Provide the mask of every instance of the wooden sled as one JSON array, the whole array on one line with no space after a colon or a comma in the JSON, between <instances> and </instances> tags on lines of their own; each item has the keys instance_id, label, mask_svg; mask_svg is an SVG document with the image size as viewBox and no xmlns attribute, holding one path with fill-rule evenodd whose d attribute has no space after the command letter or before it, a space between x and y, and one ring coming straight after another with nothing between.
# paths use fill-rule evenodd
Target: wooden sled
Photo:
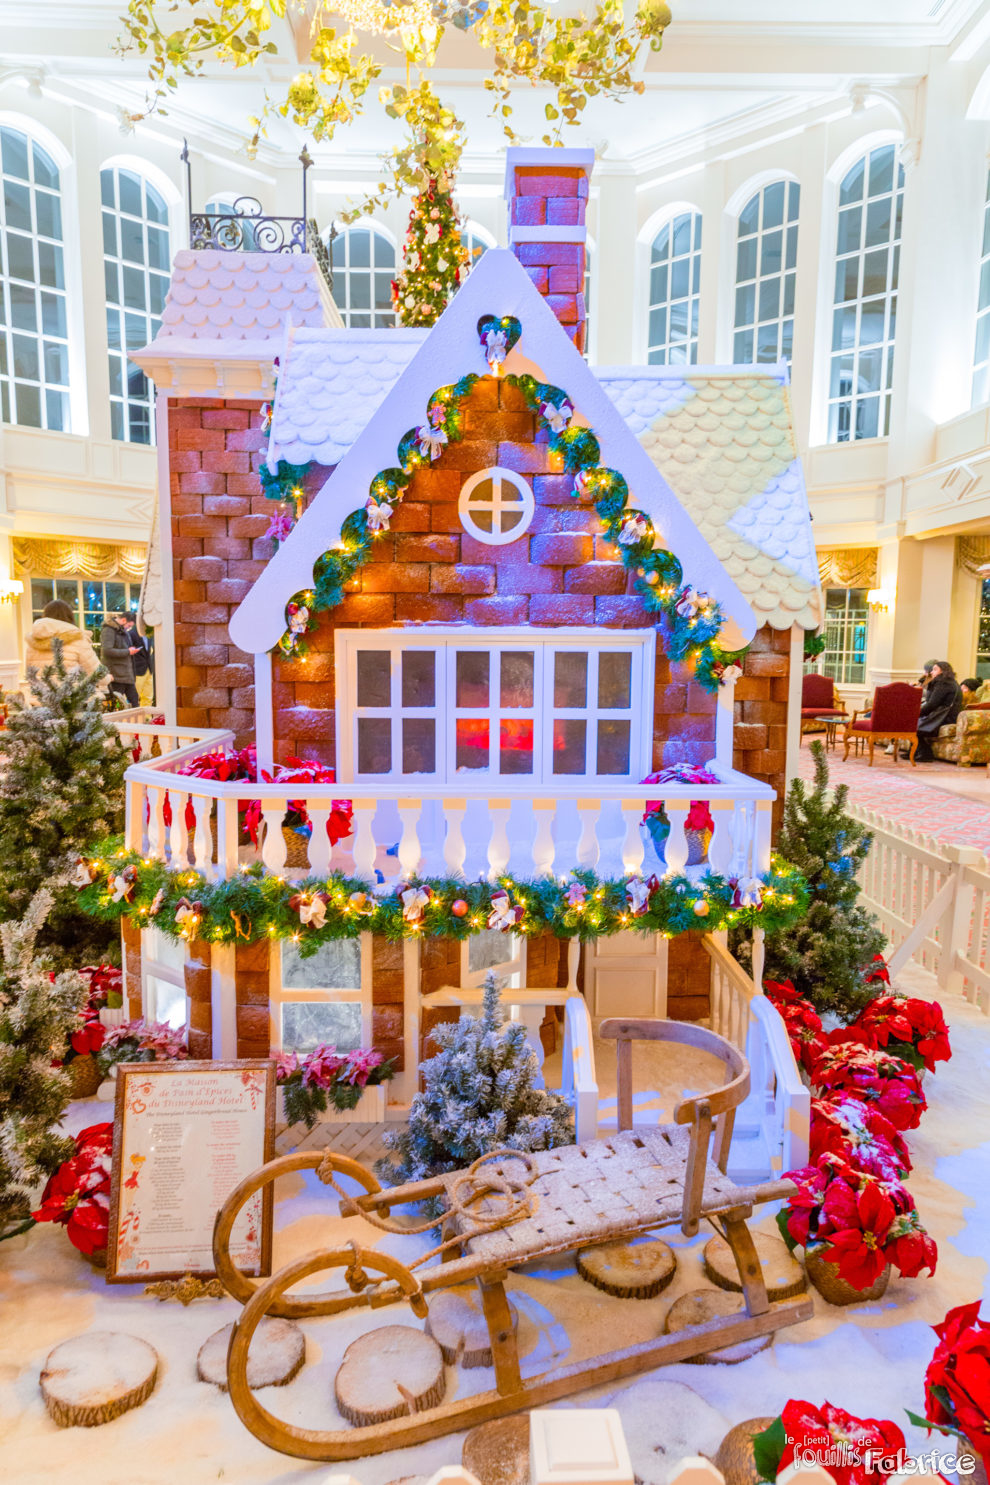
<instances>
[{"instance_id":1,"label":"wooden sled","mask_svg":"<svg viewBox=\"0 0 990 1485\"><path fill-rule=\"evenodd\" d=\"M730 1043L711 1031L683 1022L611 1019L601 1025L600 1036L617 1040L619 1133L596 1141L525 1156L502 1150L463 1171L386 1190L357 1162L325 1152L300 1153L275 1159L241 1183L218 1214L214 1232L215 1267L229 1292L245 1306L232 1334L227 1359L229 1394L241 1421L266 1445L294 1457L320 1461L341 1461L406 1447L668 1363L678 1362L801 1322L814 1312L806 1297L770 1304L747 1221L755 1204L784 1198L795 1189L789 1180L738 1188L725 1174L735 1110L749 1092L749 1063ZM496 1388L374 1425L326 1431L304 1429L276 1418L246 1385L249 1342L265 1315L299 1318L408 1301L415 1315L426 1319L429 1293L469 1281L477 1281L492 1348ZM703 1218L725 1239L735 1255L746 1311L527 1378L522 1378L504 1279L518 1265L600 1243L614 1242L678 1223L686 1236L695 1235ZM391 1255L353 1245L301 1257L265 1281L244 1276L232 1263L228 1247L234 1222L249 1197L282 1175L312 1168L341 1195L341 1215L361 1215L388 1232L410 1231L390 1217L391 1208L442 1195L448 1208L441 1245L409 1268ZM638 1039L688 1044L720 1057L728 1078L722 1086L676 1105L673 1126L632 1130L632 1042ZM306 1278L341 1267L348 1289L293 1298L287 1291ZM353 1199L338 1187L338 1176L353 1178L366 1193Z\"/></svg>"}]
</instances>

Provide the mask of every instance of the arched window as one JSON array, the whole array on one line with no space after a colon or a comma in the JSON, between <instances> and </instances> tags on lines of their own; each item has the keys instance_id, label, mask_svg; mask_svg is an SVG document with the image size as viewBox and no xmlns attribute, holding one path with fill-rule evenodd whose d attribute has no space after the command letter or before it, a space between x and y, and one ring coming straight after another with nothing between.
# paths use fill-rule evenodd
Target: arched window
<instances>
[{"instance_id":1,"label":"arched window","mask_svg":"<svg viewBox=\"0 0 990 1485\"><path fill-rule=\"evenodd\" d=\"M0 284L0 415L3 421L52 430L69 430L69 360L59 172L54 160L39 144L11 126L0 126L0 168L2 172Z\"/></svg>"},{"instance_id":2,"label":"arched window","mask_svg":"<svg viewBox=\"0 0 990 1485\"><path fill-rule=\"evenodd\" d=\"M700 211L688 210L677 214L660 229L652 243L651 253L647 360L652 364L697 363L702 219Z\"/></svg>"},{"instance_id":3,"label":"arched window","mask_svg":"<svg viewBox=\"0 0 990 1485\"><path fill-rule=\"evenodd\" d=\"M741 211L738 221L733 359L736 364L790 361L792 350L798 221L800 189L798 183L780 180L767 185L755 193Z\"/></svg>"},{"instance_id":4,"label":"arched window","mask_svg":"<svg viewBox=\"0 0 990 1485\"><path fill-rule=\"evenodd\" d=\"M828 438L831 443L886 436L889 430L904 182L904 171L897 158L897 148L893 143L876 147L849 168L840 185L830 368Z\"/></svg>"},{"instance_id":5,"label":"arched window","mask_svg":"<svg viewBox=\"0 0 990 1485\"><path fill-rule=\"evenodd\" d=\"M495 246L495 242L489 233L472 220L468 219L461 234L461 241L468 253L470 268L476 264L485 251Z\"/></svg>"},{"instance_id":6,"label":"arched window","mask_svg":"<svg viewBox=\"0 0 990 1485\"><path fill-rule=\"evenodd\" d=\"M975 407L990 400L990 172L988 172L986 198L984 209L980 265L977 320L972 389L972 405Z\"/></svg>"},{"instance_id":7,"label":"arched window","mask_svg":"<svg viewBox=\"0 0 990 1485\"><path fill-rule=\"evenodd\" d=\"M387 237L372 226L353 226L341 231L332 243L332 263L335 301L345 324L352 328L382 327L395 325L396 319L391 300L391 284L396 272L395 249Z\"/></svg>"},{"instance_id":8,"label":"arched window","mask_svg":"<svg viewBox=\"0 0 990 1485\"><path fill-rule=\"evenodd\" d=\"M153 395L143 371L128 360L127 352L148 344L158 329L169 281L170 253L167 205L159 192L136 172L120 166L108 166L101 171L101 188L112 437L116 440L147 444L154 440Z\"/></svg>"}]
</instances>

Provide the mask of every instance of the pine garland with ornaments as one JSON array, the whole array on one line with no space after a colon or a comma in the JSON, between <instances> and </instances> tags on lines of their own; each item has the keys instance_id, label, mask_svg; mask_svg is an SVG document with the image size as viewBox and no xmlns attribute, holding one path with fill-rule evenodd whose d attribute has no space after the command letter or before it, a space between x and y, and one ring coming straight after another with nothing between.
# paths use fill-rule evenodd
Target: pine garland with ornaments
<instances>
[{"instance_id":1,"label":"pine garland with ornaments","mask_svg":"<svg viewBox=\"0 0 990 1485\"><path fill-rule=\"evenodd\" d=\"M593 508L624 566L635 575L633 585L647 616L658 622L666 655L673 661L693 660L698 683L712 694L741 676L741 651L728 652L717 643L725 619L718 602L686 581L679 560L666 548L648 515L632 505L628 484L619 471L601 465L601 447L593 429L575 422L575 406L564 390L525 374L507 374L505 381L520 391L547 438L554 467L573 476L572 495L576 503ZM339 542L314 560L312 587L293 594L285 608L286 628L276 648L286 657L302 657L308 652L307 634L316 626L318 614L342 603L348 584L369 559L375 543L387 532L417 469L430 467L464 432L464 403L481 377L471 372L452 384L436 389L428 399L423 423L408 430L398 442L395 465L383 468L373 477L364 507L352 511L343 522ZM499 376L508 354L521 339L523 328L517 317L486 315L478 319L477 332L492 374Z\"/></svg>"},{"instance_id":2,"label":"pine garland with ornaments","mask_svg":"<svg viewBox=\"0 0 990 1485\"><path fill-rule=\"evenodd\" d=\"M546 933L588 941L630 930L672 936L689 931L760 927L770 931L793 925L805 911L809 899L801 877L788 863L774 856L765 876L735 880L710 872L697 876L599 878L593 871L580 870L560 880L549 875L531 880L503 874L495 881L432 877L382 882L372 889L366 881L339 873L293 881L268 873L260 862L244 867L231 879L213 882L194 870L173 870L164 863L125 849L116 837L79 860L73 877L81 909L108 924L126 917L137 927L154 926L173 939L226 943L292 940L304 958L316 952L321 942L356 937L365 930L393 941L424 936L464 940L493 927L531 936Z\"/></svg>"},{"instance_id":3,"label":"pine garland with ornaments","mask_svg":"<svg viewBox=\"0 0 990 1485\"><path fill-rule=\"evenodd\" d=\"M392 284L393 305L403 325L409 327L430 327L435 323L456 290L466 277L470 266L467 250L461 240L462 224L453 202L448 177L443 174L431 178L414 199L403 249L402 270Z\"/></svg>"}]
</instances>

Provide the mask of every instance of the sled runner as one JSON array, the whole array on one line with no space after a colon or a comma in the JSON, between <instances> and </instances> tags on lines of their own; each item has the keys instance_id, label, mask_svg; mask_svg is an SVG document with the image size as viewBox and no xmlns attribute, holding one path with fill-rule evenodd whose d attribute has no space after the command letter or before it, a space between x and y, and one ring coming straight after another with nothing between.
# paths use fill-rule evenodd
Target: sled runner
<instances>
[{"instance_id":1,"label":"sled runner","mask_svg":"<svg viewBox=\"0 0 990 1485\"><path fill-rule=\"evenodd\" d=\"M739 1188L725 1175L735 1111L750 1089L746 1057L721 1036L695 1025L661 1020L610 1019L602 1023L600 1036L616 1040L618 1064L618 1133L587 1143L528 1155L504 1149L477 1160L469 1169L386 1189L359 1163L327 1152L300 1153L275 1159L241 1183L218 1214L213 1238L217 1274L244 1309L233 1330L227 1360L228 1389L239 1418L265 1444L288 1455L320 1461L339 1461L406 1447L671 1362L681 1361L800 1322L812 1315L812 1303L804 1297L771 1304L747 1223L755 1205L784 1198L795 1188L786 1180ZM246 1370L251 1337L264 1316L305 1317L407 1301L418 1319L427 1319L430 1293L476 1281L491 1341L496 1389L417 1409L413 1398L405 1415L363 1426L326 1431L303 1429L273 1416L247 1387ZM677 1223L687 1237L697 1233L702 1218L724 1237L735 1257L745 1310L530 1377L522 1377L505 1283L509 1272L534 1260L633 1237ZM403 1224L392 1219L391 1209L441 1196L447 1209L437 1246L408 1266L388 1254L351 1245L298 1258L268 1279L250 1279L230 1261L229 1240L237 1216L249 1197L282 1175L311 1168L339 1195L341 1215L359 1215L387 1233L426 1232L434 1223ZM727 1079L721 1086L676 1104L672 1126L633 1128L632 1047L635 1040L665 1041L696 1047L721 1059ZM305 1278L341 1267L347 1290L292 1297L287 1292ZM341 1176L358 1182L365 1194L353 1198L339 1185Z\"/></svg>"}]
</instances>

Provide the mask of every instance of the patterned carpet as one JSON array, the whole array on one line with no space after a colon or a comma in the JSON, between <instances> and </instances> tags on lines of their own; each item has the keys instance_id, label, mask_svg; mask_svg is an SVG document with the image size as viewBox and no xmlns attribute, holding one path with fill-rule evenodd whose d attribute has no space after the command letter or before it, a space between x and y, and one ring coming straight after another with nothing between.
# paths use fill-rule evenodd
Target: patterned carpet
<instances>
[{"instance_id":1,"label":"patterned carpet","mask_svg":"<svg viewBox=\"0 0 990 1485\"><path fill-rule=\"evenodd\" d=\"M849 784L851 801L867 809L875 810L940 840L975 846L990 855L990 780L985 767L964 767L938 762L914 767L885 755L876 755L872 769L868 768L865 754L857 759L851 755L843 765L841 745L827 755L831 781ZM815 738L803 738L800 753L800 777L813 779L813 762L809 745Z\"/></svg>"}]
</instances>

